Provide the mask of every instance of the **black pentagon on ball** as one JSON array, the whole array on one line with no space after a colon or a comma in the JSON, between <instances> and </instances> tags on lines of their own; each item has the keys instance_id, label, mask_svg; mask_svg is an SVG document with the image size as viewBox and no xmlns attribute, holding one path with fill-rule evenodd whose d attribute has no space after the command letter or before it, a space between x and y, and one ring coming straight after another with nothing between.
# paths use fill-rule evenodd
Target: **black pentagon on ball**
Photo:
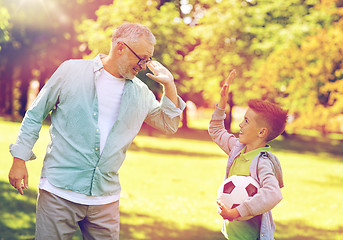
<instances>
[{"instance_id":1,"label":"black pentagon on ball","mask_svg":"<svg viewBox=\"0 0 343 240\"><path fill-rule=\"evenodd\" d=\"M232 209L233 209L239 206L241 204L233 204L231 208Z\"/></svg>"},{"instance_id":2,"label":"black pentagon on ball","mask_svg":"<svg viewBox=\"0 0 343 240\"><path fill-rule=\"evenodd\" d=\"M230 193L234 190L235 186L233 182L231 181L225 184L223 189L223 193L230 194L232 194Z\"/></svg>"},{"instance_id":3,"label":"black pentagon on ball","mask_svg":"<svg viewBox=\"0 0 343 240\"><path fill-rule=\"evenodd\" d=\"M258 190L254 185L250 184L245 188L249 197L253 197L257 192Z\"/></svg>"}]
</instances>

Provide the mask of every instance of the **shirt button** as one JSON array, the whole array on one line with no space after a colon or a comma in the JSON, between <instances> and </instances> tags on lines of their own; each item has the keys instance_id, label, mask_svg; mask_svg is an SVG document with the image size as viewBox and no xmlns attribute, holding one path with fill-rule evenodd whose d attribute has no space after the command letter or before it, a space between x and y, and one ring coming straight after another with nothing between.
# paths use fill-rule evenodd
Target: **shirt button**
<instances>
[{"instance_id":1,"label":"shirt button","mask_svg":"<svg viewBox=\"0 0 343 240\"><path fill-rule=\"evenodd\" d=\"M96 129L97 132L99 132L99 129Z\"/></svg>"},{"instance_id":2,"label":"shirt button","mask_svg":"<svg viewBox=\"0 0 343 240\"><path fill-rule=\"evenodd\" d=\"M94 149L97 151L100 149L96 148Z\"/></svg>"},{"instance_id":3,"label":"shirt button","mask_svg":"<svg viewBox=\"0 0 343 240\"><path fill-rule=\"evenodd\" d=\"M95 116L98 114L96 113L92 114Z\"/></svg>"},{"instance_id":4,"label":"shirt button","mask_svg":"<svg viewBox=\"0 0 343 240\"><path fill-rule=\"evenodd\" d=\"M97 166L96 169L97 170L100 168Z\"/></svg>"}]
</instances>

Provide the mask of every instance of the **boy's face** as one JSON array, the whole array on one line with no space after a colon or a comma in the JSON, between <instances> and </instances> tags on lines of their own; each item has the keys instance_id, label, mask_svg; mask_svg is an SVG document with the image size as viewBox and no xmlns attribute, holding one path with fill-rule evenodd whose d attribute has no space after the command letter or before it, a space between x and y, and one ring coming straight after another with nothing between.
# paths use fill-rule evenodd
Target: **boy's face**
<instances>
[{"instance_id":1,"label":"boy's face","mask_svg":"<svg viewBox=\"0 0 343 240\"><path fill-rule=\"evenodd\" d=\"M240 130L239 137L239 141L244 144L249 145L253 144L256 142L261 140L261 132L264 128L259 125L257 121L258 121L258 114L251 109L249 107L244 117L244 120L239 124Z\"/></svg>"}]
</instances>

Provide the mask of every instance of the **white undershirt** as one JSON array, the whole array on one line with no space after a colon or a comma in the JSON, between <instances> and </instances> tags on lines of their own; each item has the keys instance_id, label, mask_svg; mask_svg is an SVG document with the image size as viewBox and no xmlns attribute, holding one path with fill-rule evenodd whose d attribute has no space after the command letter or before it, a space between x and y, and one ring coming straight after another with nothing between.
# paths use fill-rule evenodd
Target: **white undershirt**
<instances>
[{"instance_id":1,"label":"white undershirt","mask_svg":"<svg viewBox=\"0 0 343 240\"><path fill-rule=\"evenodd\" d=\"M100 131L100 154L103 151L108 135L118 116L120 107L121 99L124 90L125 80L120 78L115 77L106 71L104 69L101 74L98 78L96 82L96 88L98 99L99 114L98 119L98 124ZM76 203L88 205L101 205L110 203L119 200L120 193L114 195L106 196L91 196L60 188L54 186L48 182L47 178L40 178L39 188L50 192L60 197L73 202Z\"/></svg>"},{"instance_id":2,"label":"white undershirt","mask_svg":"<svg viewBox=\"0 0 343 240\"><path fill-rule=\"evenodd\" d=\"M99 77L96 84L97 90L99 110L98 123L100 130L100 153L102 153L108 136L110 131L114 124L118 116L120 107L121 99L123 92L125 83L124 79L117 78L106 71L104 69L103 72Z\"/></svg>"}]
</instances>

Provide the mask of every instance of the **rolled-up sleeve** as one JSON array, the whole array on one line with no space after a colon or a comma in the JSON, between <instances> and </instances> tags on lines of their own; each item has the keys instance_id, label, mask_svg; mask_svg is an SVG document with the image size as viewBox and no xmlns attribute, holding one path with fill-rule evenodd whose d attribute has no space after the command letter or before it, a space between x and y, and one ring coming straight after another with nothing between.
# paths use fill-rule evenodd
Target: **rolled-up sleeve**
<instances>
[{"instance_id":1,"label":"rolled-up sleeve","mask_svg":"<svg viewBox=\"0 0 343 240\"><path fill-rule=\"evenodd\" d=\"M150 92L148 95L150 99L150 105L154 107L152 109L145 120L146 123L155 128L161 131L166 134L174 134L178 129L180 122L182 113L186 106L186 104L178 95L179 107L176 107L174 103L165 95L162 98L160 103L155 99L153 94Z\"/></svg>"},{"instance_id":2,"label":"rolled-up sleeve","mask_svg":"<svg viewBox=\"0 0 343 240\"><path fill-rule=\"evenodd\" d=\"M178 96L179 107L177 108L175 105L167 96L163 95L161 102L162 103L161 107L165 113L169 115L172 118L176 117L181 115L186 106L186 103Z\"/></svg>"},{"instance_id":3,"label":"rolled-up sleeve","mask_svg":"<svg viewBox=\"0 0 343 240\"><path fill-rule=\"evenodd\" d=\"M39 137L39 133L41 129L43 121L55 105L58 99L59 94L62 83L64 70L62 64L51 77L41 90L40 92L26 113L22 122L16 142L16 143L10 145L9 149L12 156L19 158L26 161L36 159L35 155L32 151L34 145Z\"/></svg>"}]
</instances>

